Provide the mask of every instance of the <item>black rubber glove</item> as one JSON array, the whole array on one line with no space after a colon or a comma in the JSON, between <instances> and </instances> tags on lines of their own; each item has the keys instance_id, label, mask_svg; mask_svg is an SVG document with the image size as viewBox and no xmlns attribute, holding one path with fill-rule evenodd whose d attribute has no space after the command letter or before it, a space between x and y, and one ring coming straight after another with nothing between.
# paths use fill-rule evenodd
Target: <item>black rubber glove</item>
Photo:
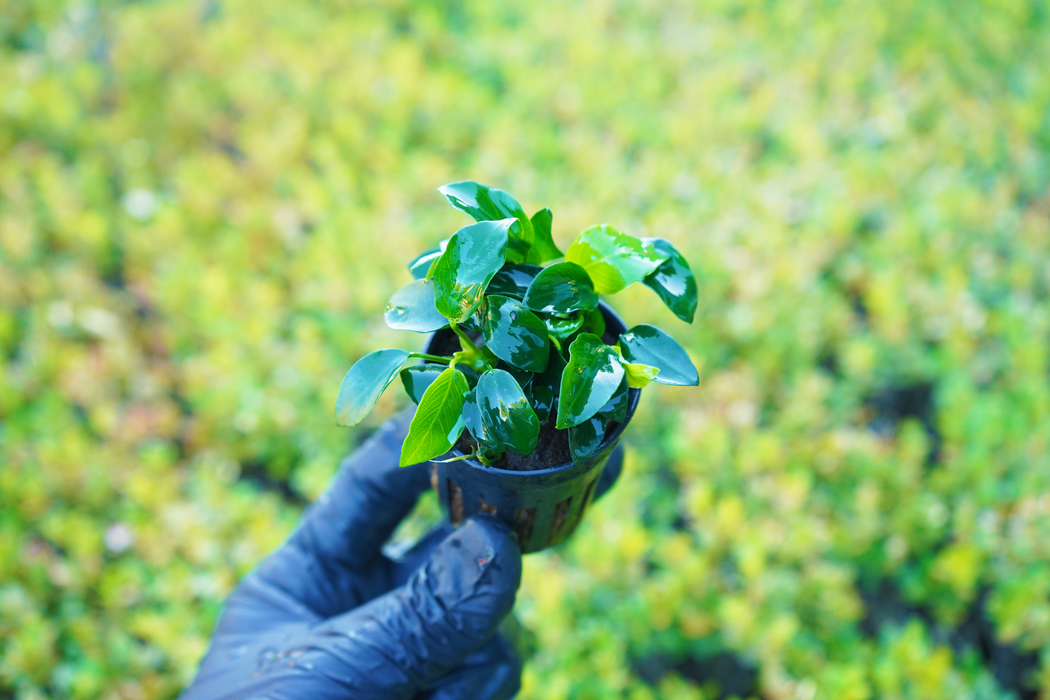
<instances>
[{"instance_id":1,"label":"black rubber glove","mask_svg":"<svg viewBox=\"0 0 1050 700\"><path fill-rule=\"evenodd\" d=\"M241 582L229 597L197 676L182 700L216 700L220 698L323 699L474 698L481 700L513 697L520 685L520 660L495 630L513 606L521 575L521 555L510 530L493 518L470 520L452 533L447 527L430 534L395 563L379 550L429 485L429 463L399 469L398 458L410 415L388 423L346 461L326 494L310 508L288 542Z\"/></svg>"},{"instance_id":2,"label":"black rubber glove","mask_svg":"<svg viewBox=\"0 0 1050 700\"><path fill-rule=\"evenodd\" d=\"M240 583L229 597L197 676L181 700L256 699L372 699L493 700L513 697L520 687L520 660L507 642L494 631L512 608L521 577L521 555L510 530L490 517L469 520L454 532L448 522L429 534L396 561L386 558L380 549L429 485L430 463L399 469L398 459L411 414L388 422L344 463L329 490L307 513L287 543ZM608 490L621 472L622 450L615 451L596 489L597 496Z\"/></svg>"}]
</instances>

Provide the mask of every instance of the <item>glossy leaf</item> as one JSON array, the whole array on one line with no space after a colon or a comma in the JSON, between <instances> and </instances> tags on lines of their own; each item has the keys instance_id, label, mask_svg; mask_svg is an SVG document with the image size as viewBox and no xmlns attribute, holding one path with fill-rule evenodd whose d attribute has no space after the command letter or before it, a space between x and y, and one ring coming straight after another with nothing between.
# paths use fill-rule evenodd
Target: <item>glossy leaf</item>
<instances>
[{"instance_id":1,"label":"glossy leaf","mask_svg":"<svg viewBox=\"0 0 1050 700\"><path fill-rule=\"evenodd\" d=\"M478 333L482 332L487 314L487 305L486 298L483 297L481 302L468 317L463 320L459 325L463 329Z\"/></svg>"},{"instance_id":2,"label":"glossy leaf","mask_svg":"<svg viewBox=\"0 0 1050 700\"><path fill-rule=\"evenodd\" d=\"M439 364L426 363L405 368L400 371L400 377L406 392L414 403L418 405L425 391L447 367Z\"/></svg>"},{"instance_id":3,"label":"glossy leaf","mask_svg":"<svg viewBox=\"0 0 1050 700\"><path fill-rule=\"evenodd\" d=\"M586 271L580 265L570 262L563 262L554 264L542 270L531 283L525 296L524 303L533 311L547 313L568 314L578 311L590 311L598 308L599 298L592 282Z\"/></svg>"},{"instance_id":4,"label":"glossy leaf","mask_svg":"<svg viewBox=\"0 0 1050 700\"><path fill-rule=\"evenodd\" d=\"M480 409L476 399L476 395L475 391L470 391L466 396L462 412L465 426L469 433L480 446L488 450L493 449L495 445L485 430L481 417Z\"/></svg>"},{"instance_id":5,"label":"glossy leaf","mask_svg":"<svg viewBox=\"0 0 1050 700\"><path fill-rule=\"evenodd\" d=\"M546 424L554 407L557 394L560 388L561 377L566 364L559 351L552 346L550 350L550 358L546 369L542 372L531 375L531 380L525 390L541 424Z\"/></svg>"},{"instance_id":6,"label":"glossy leaf","mask_svg":"<svg viewBox=\"0 0 1050 700\"><path fill-rule=\"evenodd\" d=\"M669 309L682 320L692 324L698 304L698 291L696 279L684 256L667 240L659 238L642 238L643 242L653 246L657 253L667 257L658 268L643 279L643 284L654 290Z\"/></svg>"},{"instance_id":7,"label":"glossy leaf","mask_svg":"<svg viewBox=\"0 0 1050 700\"><path fill-rule=\"evenodd\" d=\"M584 322L584 330L589 333L602 337L606 331L606 323L605 318L600 309L596 309L586 314Z\"/></svg>"},{"instance_id":8,"label":"glossy leaf","mask_svg":"<svg viewBox=\"0 0 1050 700\"><path fill-rule=\"evenodd\" d=\"M430 270L438 258L440 258L448 243L448 239L445 239L437 246L426 251L418 256L408 264L408 269L415 279L422 279L427 277Z\"/></svg>"},{"instance_id":9,"label":"glossy leaf","mask_svg":"<svg viewBox=\"0 0 1050 700\"><path fill-rule=\"evenodd\" d=\"M505 369L515 380L522 389L527 392L530 385L537 374L529 371L523 370L508 366Z\"/></svg>"},{"instance_id":10,"label":"glossy leaf","mask_svg":"<svg viewBox=\"0 0 1050 700\"><path fill-rule=\"evenodd\" d=\"M353 426L360 422L370 411L385 390L397 375L409 357L409 352L401 349L385 349L372 352L358 360L349 370L342 381L336 403L336 424L342 426Z\"/></svg>"},{"instance_id":11,"label":"glossy leaf","mask_svg":"<svg viewBox=\"0 0 1050 700\"><path fill-rule=\"evenodd\" d=\"M540 427L540 423L524 392L512 375L503 370L495 369L482 374L475 390L476 401L479 408L484 432L488 439L507 449L523 454L530 454L536 447Z\"/></svg>"},{"instance_id":12,"label":"glossy leaf","mask_svg":"<svg viewBox=\"0 0 1050 700\"><path fill-rule=\"evenodd\" d=\"M446 368L424 392L410 426L402 448L400 466L406 466L427 461L448 452L458 439L464 427L462 411L469 388L465 375L454 368Z\"/></svg>"},{"instance_id":13,"label":"glossy leaf","mask_svg":"<svg viewBox=\"0 0 1050 700\"><path fill-rule=\"evenodd\" d=\"M533 280L543 269L537 265L525 264L507 264L493 277L486 290L486 294L492 294L511 297L519 300L524 299L526 293Z\"/></svg>"},{"instance_id":14,"label":"glossy leaf","mask_svg":"<svg viewBox=\"0 0 1050 700\"><path fill-rule=\"evenodd\" d=\"M512 262L525 262L534 239L532 223L517 200L505 191L468 180L444 185L438 188L452 206L470 215L477 221L495 221L513 217L519 222L511 231L506 258Z\"/></svg>"},{"instance_id":15,"label":"glossy leaf","mask_svg":"<svg viewBox=\"0 0 1050 700\"><path fill-rule=\"evenodd\" d=\"M611 294L618 292L652 272L663 262L664 257L658 254L652 246L647 246L639 239L620 232L607 224L601 224L587 229L580 234L566 252L566 261L576 263L586 270L598 293Z\"/></svg>"},{"instance_id":16,"label":"glossy leaf","mask_svg":"<svg viewBox=\"0 0 1050 700\"><path fill-rule=\"evenodd\" d=\"M543 319L548 331L549 335L560 340L567 338L578 331L583 326L585 317L581 311L577 313L565 318L555 316L547 317Z\"/></svg>"},{"instance_id":17,"label":"glossy leaf","mask_svg":"<svg viewBox=\"0 0 1050 700\"><path fill-rule=\"evenodd\" d=\"M397 291L392 297L386 308L384 315L387 324L391 329L428 333L448 326L449 322L435 307L435 286L432 280L419 279Z\"/></svg>"},{"instance_id":18,"label":"glossy leaf","mask_svg":"<svg viewBox=\"0 0 1050 700\"><path fill-rule=\"evenodd\" d=\"M698 372L683 347L663 331L650 325L641 324L620 335L619 344L625 359L629 362L643 364L658 368L660 373L652 380L658 383L682 386L695 386L699 384Z\"/></svg>"},{"instance_id":19,"label":"glossy leaf","mask_svg":"<svg viewBox=\"0 0 1050 700\"><path fill-rule=\"evenodd\" d=\"M558 408L557 428L565 428L577 425L592 417L612 398L625 375L617 349L606 345L596 336L585 333L578 336L570 347L570 359L562 375Z\"/></svg>"},{"instance_id":20,"label":"glossy leaf","mask_svg":"<svg viewBox=\"0 0 1050 700\"><path fill-rule=\"evenodd\" d=\"M549 341L546 326L537 316L516 300L502 296L494 295L488 297L488 314L484 330L485 346L501 359L517 368L535 372L539 372L546 368L549 356Z\"/></svg>"},{"instance_id":21,"label":"glossy leaf","mask_svg":"<svg viewBox=\"0 0 1050 700\"><path fill-rule=\"evenodd\" d=\"M540 264L561 257L563 254L553 241L552 232L552 212L548 207L536 212L531 218L534 234L534 240L528 255L528 262Z\"/></svg>"},{"instance_id":22,"label":"glossy leaf","mask_svg":"<svg viewBox=\"0 0 1050 700\"><path fill-rule=\"evenodd\" d=\"M616 391L607 403L599 410L598 415L602 416L608 420L620 423L625 420L627 412L629 400L629 387L625 377L618 387Z\"/></svg>"},{"instance_id":23,"label":"glossy leaf","mask_svg":"<svg viewBox=\"0 0 1050 700\"><path fill-rule=\"evenodd\" d=\"M435 301L437 310L448 319L458 323L467 318L482 301L486 287L503 265L509 227L515 222L510 218L499 221L477 223L462 228L453 235L445 251L436 263L432 277L435 284Z\"/></svg>"},{"instance_id":24,"label":"glossy leaf","mask_svg":"<svg viewBox=\"0 0 1050 700\"><path fill-rule=\"evenodd\" d=\"M643 364L623 362L626 375L627 384L632 388L642 389L651 382L655 380L660 371L658 368Z\"/></svg>"},{"instance_id":25,"label":"glossy leaf","mask_svg":"<svg viewBox=\"0 0 1050 700\"><path fill-rule=\"evenodd\" d=\"M464 374L471 389L473 389L479 378L478 372L466 365L457 365L456 368Z\"/></svg>"},{"instance_id":26,"label":"glossy leaf","mask_svg":"<svg viewBox=\"0 0 1050 700\"><path fill-rule=\"evenodd\" d=\"M574 462L590 456L595 453L600 446L605 436L607 422L605 418L600 416L595 416L567 429L571 455Z\"/></svg>"}]
</instances>

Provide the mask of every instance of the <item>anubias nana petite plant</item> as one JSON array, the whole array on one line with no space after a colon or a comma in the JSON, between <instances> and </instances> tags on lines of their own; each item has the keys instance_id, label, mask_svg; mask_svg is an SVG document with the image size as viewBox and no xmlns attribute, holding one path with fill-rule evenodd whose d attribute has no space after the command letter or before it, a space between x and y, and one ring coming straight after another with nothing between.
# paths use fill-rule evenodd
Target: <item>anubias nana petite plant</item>
<instances>
[{"instance_id":1,"label":"anubias nana petite plant","mask_svg":"<svg viewBox=\"0 0 1050 700\"><path fill-rule=\"evenodd\" d=\"M460 348L445 356L392 348L372 352L356 362L343 379L336 405L336 423L350 427L363 419L395 377L400 376L407 392L418 407L399 458L402 466L430 460L449 452L466 429L474 439L474 449L466 456L492 466L507 450L530 456L536 448L541 429L554 418L556 430L566 430L573 461L589 456L600 446L610 422L623 422L628 407L628 387L641 388L651 382L684 386L698 385L698 373L684 349L665 332L650 325L638 325L614 338L607 338L598 294L613 294L638 281L653 289L678 318L691 323L697 307L697 282L684 257L665 239L631 237L604 223L580 232L561 262L540 266L564 256L552 240L552 212L546 207L530 217L509 193L468 180L438 188L451 204L476 220L408 264L415 281L393 294L384 317L392 329L429 333L449 327L458 338ZM406 367L414 358L422 363Z\"/></svg>"}]
</instances>

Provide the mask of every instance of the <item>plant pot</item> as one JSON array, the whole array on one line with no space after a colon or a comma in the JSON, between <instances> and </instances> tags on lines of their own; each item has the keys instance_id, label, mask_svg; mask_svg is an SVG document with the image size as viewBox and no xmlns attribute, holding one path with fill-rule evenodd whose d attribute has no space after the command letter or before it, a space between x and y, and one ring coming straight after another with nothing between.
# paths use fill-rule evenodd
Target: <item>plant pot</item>
<instances>
[{"instance_id":1,"label":"plant pot","mask_svg":"<svg viewBox=\"0 0 1050 700\"><path fill-rule=\"evenodd\" d=\"M576 529L592 499L597 483L609 458L634 414L640 395L640 390L630 388L626 419L620 424L610 424L604 440L594 454L580 461L535 471L515 471L489 467L470 459L435 464L432 479L442 504L452 523L457 526L465 519L478 514L495 515L517 533L522 553L535 552L561 543ZM622 320L604 302L599 306L606 320L606 339L615 338L627 329ZM431 336L425 350L430 353L443 333L452 333L446 329ZM462 456L461 451L454 449L448 456Z\"/></svg>"}]
</instances>

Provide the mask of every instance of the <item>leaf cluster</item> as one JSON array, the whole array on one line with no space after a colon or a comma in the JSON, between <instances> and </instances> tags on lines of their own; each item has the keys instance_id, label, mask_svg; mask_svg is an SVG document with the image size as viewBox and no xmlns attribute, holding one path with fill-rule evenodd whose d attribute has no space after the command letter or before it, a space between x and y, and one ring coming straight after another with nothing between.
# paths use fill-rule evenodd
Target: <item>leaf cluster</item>
<instances>
[{"instance_id":1,"label":"leaf cluster","mask_svg":"<svg viewBox=\"0 0 1050 700\"><path fill-rule=\"evenodd\" d=\"M478 447L469 456L491 465L509 450L529 456L536 448L542 427L553 420L555 429L567 431L573 460L583 459L598 450L610 423L626 419L629 388L641 388L652 382L690 387L699 384L698 372L684 349L664 331L644 323L611 338L599 305L601 294L614 294L638 281L652 289L676 316L691 324L697 307L697 283L685 258L665 239L631 237L604 223L583 230L564 253L553 243L551 210L545 207L529 217L517 200L507 193L469 180L438 188L452 206L476 219L407 265L415 280L393 294L384 316L391 329L428 333L449 329L459 338L459 350L448 356L385 348L368 354L351 367L342 382L336 406L336 423L349 427L362 420L397 376L418 408L402 450L401 465L420 463L447 453L467 429Z\"/></svg>"}]
</instances>

